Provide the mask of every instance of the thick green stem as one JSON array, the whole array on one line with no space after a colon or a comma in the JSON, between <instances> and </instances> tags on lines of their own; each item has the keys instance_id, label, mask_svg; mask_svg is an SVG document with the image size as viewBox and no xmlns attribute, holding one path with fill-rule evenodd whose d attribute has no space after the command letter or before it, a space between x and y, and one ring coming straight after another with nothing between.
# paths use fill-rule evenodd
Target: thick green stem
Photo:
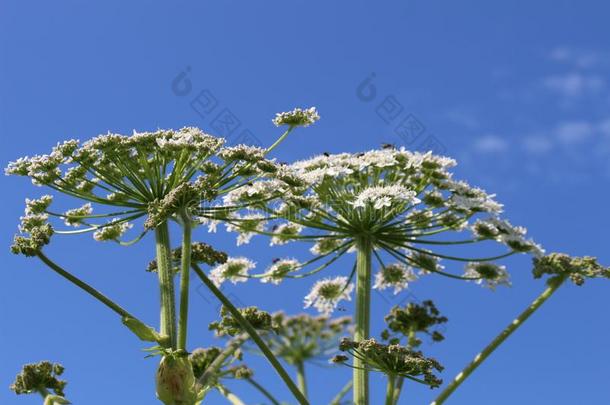
<instances>
[{"instance_id":1,"label":"thick green stem","mask_svg":"<svg viewBox=\"0 0 610 405\"><path fill-rule=\"evenodd\" d=\"M175 299L173 271L171 261L171 250L169 234L169 228L167 222L164 222L155 229L156 243L156 253L158 274L160 290L160 334L169 337L170 347L176 348L176 330L175 307Z\"/></svg>"},{"instance_id":2,"label":"thick green stem","mask_svg":"<svg viewBox=\"0 0 610 405\"><path fill-rule=\"evenodd\" d=\"M40 251L36 254L40 259L45 264L58 274L74 284L104 304L109 308L122 317L137 319L136 317L132 315L120 306L88 284L65 270L47 257Z\"/></svg>"},{"instance_id":3,"label":"thick green stem","mask_svg":"<svg viewBox=\"0 0 610 405\"><path fill-rule=\"evenodd\" d=\"M398 404L398 402L404 382L404 377L400 376L399 376L397 380L396 385L394 392L393 403L394 405Z\"/></svg>"},{"instance_id":4,"label":"thick green stem","mask_svg":"<svg viewBox=\"0 0 610 405\"><path fill-rule=\"evenodd\" d=\"M354 341L359 342L363 340L368 339L370 331L370 310L371 288L371 260L372 246L368 239L362 238L357 241L357 267L356 271L357 279L356 305ZM365 364L358 357L354 358L353 383L353 400L356 405L369 405L368 371Z\"/></svg>"},{"instance_id":5,"label":"thick green stem","mask_svg":"<svg viewBox=\"0 0 610 405\"><path fill-rule=\"evenodd\" d=\"M333 399L330 403L330 405L340 405L343 397L347 394L352 387L353 383L350 379L341 390Z\"/></svg>"},{"instance_id":6,"label":"thick green stem","mask_svg":"<svg viewBox=\"0 0 610 405\"><path fill-rule=\"evenodd\" d=\"M390 373L387 377L388 381L387 380L386 394L385 405L393 405L394 403L395 388L396 376L391 374Z\"/></svg>"},{"instance_id":7,"label":"thick green stem","mask_svg":"<svg viewBox=\"0 0 610 405\"><path fill-rule=\"evenodd\" d=\"M247 381L266 397L270 401L271 401L273 405L281 405L279 401L267 390L252 378L247 378Z\"/></svg>"},{"instance_id":8,"label":"thick green stem","mask_svg":"<svg viewBox=\"0 0 610 405\"><path fill-rule=\"evenodd\" d=\"M205 274L196 263L192 263L191 266L200 279L206 286L219 300L227 308L231 314L245 330L274 368L277 373L287 386L297 400L302 405L309 405L309 403L298 388L294 383L286 371L250 323L242 316L240 312L231 302L214 284Z\"/></svg>"},{"instance_id":9,"label":"thick green stem","mask_svg":"<svg viewBox=\"0 0 610 405\"><path fill-rule=\"evenodd\" d=\"M563 283L566 277L562 277L550 281L548 287L514 320L479 353L470 364L468 364L440 394L430 405L442 405L448 397L476 370L481 363L486 360L488 356L528 319L542 304L544 304Z\"/></svg>"},{"instance_id":10,"label":"thick green stem","mask_svg":"<svg viewBox=\"0 0 610 405\"><path fill-rule=\"evenodd\" d=\"M183 230L181 261L180 294L179 321L178 322L178 336L177 349L186 350L188 313L189 297L189 280L191 268L191 240L192 230L190 218L187 213L183 213L181 223Z\"/></svg>"},{"instance_id":11,"label":"thick green stem","mask_svg":"<svg viewBox=\"0 0 610 405\"><path fill-rule=\"evenodd\" d=\"M307 398L307 387L306 383L305 370L303 362L299 362L296 364L297 372L297 383L299 388L303 395Z\"/></svg>"}]
</instances>

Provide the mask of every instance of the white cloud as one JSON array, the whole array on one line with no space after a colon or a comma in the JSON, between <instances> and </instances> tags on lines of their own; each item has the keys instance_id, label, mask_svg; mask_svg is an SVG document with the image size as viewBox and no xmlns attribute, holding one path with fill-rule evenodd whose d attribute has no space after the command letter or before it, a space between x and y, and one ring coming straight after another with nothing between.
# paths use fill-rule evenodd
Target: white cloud
<instances>
[{"instance_id":1,"label":"white cloud","mask_svg":"<svg viewBox=\"0 0 610 405\"><path fill-rule=\"evenodd\" d=\"M474 144L475 151L482 152L498 153L506 151L509 147L509 145L505 138L498 135L491 134L480 137L476 140Z\"/></svg>"},{"instance_id":2,"label":"white cloud","mask_svg":"<svg viewBox=\"0 0 610 405\"><path fill-rule=\"evenodd\" d=\"M532 135L524 138L523 141L523 146L527 152L534 154L544 154L548 152L554 148L553 140L548 137L541 135Z\"/></svg>"},{"instance_id":3,"label":"white cloud","mask_svg":"<svg viewBox=\"0 0 610 405\"><path fill-rule=\"evenodd\" d=\"M570 64L581 69L584 69L607 66L610 61L610 56L607 52L603 52L590 50L577 49L563 46L560 46L553 49L549 54L549 58L554 61Z\"/></svg>"},{"instance_id":4,"label":"white cloud","mask_svg":"<svg viewBox=\"0 0 610 405\"><path fill-rule=\"evenodd\" d=\"M595 126L589 122L583 121L574 121L570 122L565 122L558 124L555 130L555 135L559 141L565 144L569 144L580 143L593 135L595 131Z\"/></svg>"},{"instance_id":5,"label":"white cloud","mask_svg":"<svg viewBox=\"0 0 610 405\"><path fill-rule=\"evenodd\" d=\"M446 113L446 118L453 123L460 125L468 129L476 129L480 127L480 122L476 115L464 110L456 109L450 111Z\"/></svg>"},{"instance_id":6,"label":"white cloud","mask_svg":"<svg viewBox=\"0 0 610 405\"><path fill-rule=\"evenodd\" d=\"M606 82L604 78L596 75L587 75L575 72L559 75L549 76L543 79L543 85L550 90L569 98L579 97L585 94L594 93L598 93L606 87Z\"/></svg>"}]
</instances>

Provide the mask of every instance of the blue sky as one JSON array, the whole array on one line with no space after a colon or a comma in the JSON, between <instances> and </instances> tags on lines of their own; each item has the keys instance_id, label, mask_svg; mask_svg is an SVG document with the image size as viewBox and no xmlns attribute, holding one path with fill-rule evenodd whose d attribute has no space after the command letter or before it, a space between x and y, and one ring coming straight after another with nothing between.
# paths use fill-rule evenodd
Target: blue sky
<instances>
[{"instance_id":1,"label":"blue sky","mask_svg":"<svg viewBox=\"0 0 610 405\"><path fill-rule=\"evenodd\" d=\"M602 263L610 264L604 230L610 226L607 210L610 169L610 33L607 19L610 8L604 1L466 2L412 1L276 1L254 2L220 1L46 2L0 1L0 159L2 165L23 155L47 152L58 140L89 137L109 131L123 133L194 125L236 141L245 129L254 141L269 145L279 134L270 121L274 113L298 106L317 105L322 118L315 126L295 132L276 152L277 159L290 161L323 152L356 151L378 147L383 141L416 149L431 147L460 160L456 175L497 194L511 222L524 225L547 250L598 256ZM157 360L144 359L143 345L126 331L115 316L33 260L10 255L8 248L26 198L42 194L24 179L3 177L0 221L3 269L0 287L0 345L4 349L0 370L0 403L39 404L39 398L17 398L7 388L22 363L49 359L67 366L68 396L77 404L155 404L153 378ZM456 393L449 404L565 404L610 402L607 384L610 327L602 308L607 305L608 285L602 281L563 289ZM430 277L414 284L410 293L419 299L433 298L449 319L446 342L425 347L447 367L443 377L449 379L544 287L531 278L528 259L521 257L506 262L513 275L513 287L492 292L470 285ZM154 251L150 237L132 249L97 244L88 236L56 239L47 254L151 323L157 322L157 281L143 270ZM302 301L314 279L276 287L254 283L227 288L226 292L241 303L271 310L301 311ZM193 286L191 347L214 344L206 324L216 317L217 305L197 284ZM249 256L263 267L282 252L261 238L246 247L236 247L233 236L197 231L196 237L213 242L230 253ZM326 403L349 377L349 371L310 367L312 404ZM266 363L253 359L258 377L283 399L291 399ZM382 315L405 297L378 296L374 305L375 331L380 331ZM433 397L426 387L408 386L402 403L425 404ZM231 114L238 127L226 135L215 119L220 112ZM230 384L249 404L263 401L242 383ZM383 392L381 376L372 376L374 396ZM214 112L201 111L202 96L214 101ZM349 262L334 269L335 275L349 271Z\"/></svg>"}]
</instances>

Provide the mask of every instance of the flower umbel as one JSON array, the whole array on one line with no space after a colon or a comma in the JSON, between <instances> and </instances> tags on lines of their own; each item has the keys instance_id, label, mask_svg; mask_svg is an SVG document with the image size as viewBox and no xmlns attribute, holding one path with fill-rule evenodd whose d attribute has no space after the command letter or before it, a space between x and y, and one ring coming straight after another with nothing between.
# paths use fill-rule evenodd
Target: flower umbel
<instances>
[{"instance_id":1,"label":"flower umbel","mask_svg":"<svg viewBox=\"0 0 610 405\"><path fill-rule=\"evenodd\" d=\"M321 313L325 315L331 314L335 309L341 300L351 301L351 294L354 289L354 285L348 281L348 278L339 276L334 278L328 278L317 281L312 288L309 294L304 298L305 308L314 307Z\"/></svg>"},{"instance_id":2,"label":"flower umbel","mask_svg":"<svg viewBox=\"0 0 610 405\"><path fill-rule=\"evenodd\" d=\"M302 126L306 127L316 122L320 118L317 111L315 107L311 107L306 109L296 108L293 111L277 113L275 118L273 120L274 125L279 126L285 125L294 126Z\"/></svg>"},{"instance_id":3,"label":"flower umbel","mask_svg":"<svg viewBox=\"0 0 610 405\"><path fill-rule=\"evenodd\" d=\"M9 387L17 394L27 394L40 392L44 392L47 390L51 390L56 394L60 396L64 396L64 389L67 383L66 381L57 378L63 374L64 369L62 365L58 363L52 363L48 361L42 361L42 362L24 365L21 371L16 377L15 382ZM63 403L69 403L67 401Z\"/></svg>"},{"instance_id":4,"label":"flower umbel","mask_svg":"<svg viewBox=\"0 0 610 405\"><path fill-rule=\"evenodd\" d=\"M413 351L396 344L386 345L379 343L374 339L367 339L360 342L356 342L349 339L343 339L340 344L339 349L349 353L353 356L362 359L366 368L371 371L375 371L383 373L390 376L397 376L406 378L430 386L430 388L437 388L442 384L442 380L437 377L434 373L443 370L443 366L434 359L424 357L422 353L417 351ZM347 360L346 356L339 355L331 361L338 363L343 363Z\"/></svg>"}]
</instances>

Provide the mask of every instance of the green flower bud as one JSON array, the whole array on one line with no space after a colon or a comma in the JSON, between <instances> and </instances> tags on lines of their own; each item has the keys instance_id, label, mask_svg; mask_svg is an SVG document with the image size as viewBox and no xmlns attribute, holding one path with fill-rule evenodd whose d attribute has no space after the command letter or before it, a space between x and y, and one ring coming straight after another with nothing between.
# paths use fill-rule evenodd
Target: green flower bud
<instances>
[{"instance_id":1,"label":"green flower bud","mask_svg":"<svg viewBox=\"0 0 610 405\"><path fill-rule=\"evenodd\" d=\"M195 388L195 379L192 366L187 357L176 354L169 354L162 357L157 371L156 378L156 387L158 399L167 405L190 405L195 404L198 394Z\"/></svg>"}]
</instances>

